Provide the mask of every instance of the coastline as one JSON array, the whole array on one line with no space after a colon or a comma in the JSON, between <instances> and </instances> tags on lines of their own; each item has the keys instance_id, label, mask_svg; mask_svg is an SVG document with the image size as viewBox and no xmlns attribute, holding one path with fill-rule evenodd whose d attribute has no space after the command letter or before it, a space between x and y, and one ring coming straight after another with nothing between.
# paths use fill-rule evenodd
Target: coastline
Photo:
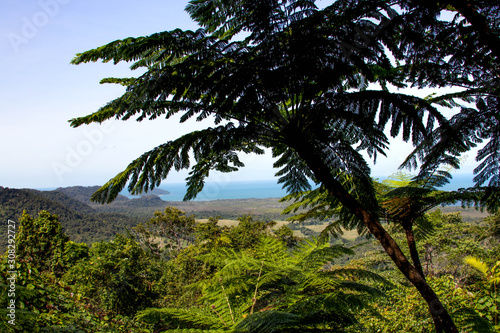
<instances>
[{"instance_id":1,"label":"coastline","mask_svg":"<svg viewBox=\"0 0 500 333\"><path fill-rule=\"evenodd\" d=\"M245 181L233 181L227 179L223 181L213 182L207 182L204 188L193 201L210 201L221 200L244 199L259 199L282 198L288 194L282 187L282 185L277 183L277 179L267 180ZM170 194L158 196L163 200L169 202L183 202L183 198L186 192L186 187L185 183L170 183L164 182L158 188L169 192ZM453 177L450 183L440 188L443 190L456 190L460 188L469 187L473 186L472 175L468 174L458 174ZM151 192L133 196L122 190L121 194L131 198L138 198L142 196L151 194ZM374 177L381 181L388 177Z\"/></svg>"}]
</instances>

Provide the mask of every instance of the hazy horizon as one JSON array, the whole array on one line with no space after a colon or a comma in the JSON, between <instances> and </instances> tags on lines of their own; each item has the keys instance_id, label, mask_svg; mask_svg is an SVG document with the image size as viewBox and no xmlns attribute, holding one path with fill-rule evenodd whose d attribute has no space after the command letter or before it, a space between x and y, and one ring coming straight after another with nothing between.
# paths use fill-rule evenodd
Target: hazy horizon
<instances>
[{"instance_id":1,"label":"hazy horizon","mask_svg":"<svg viewBox=\"0 0 500 333\"><path fill-rule=\"evenodd\" d=\"M141 74L128 69L129 64L93 63L74 66L69 63L76 54L128 36L142 36L176 28L193 29L198 28L183 9L188 1L171 1L149 0L147 6L137 6L136 2L111 0L107 1L90 0L83 2L64 0L29 0L25 1L5 0L0 3L0 53L4 57L0 63L0 70L5 79L0 82L0 114L2 118L0 125L0 154L3 158L0 168L0 185L15 188L39 188L99 184L103 184L120 172L134 159L162 143L176 138L185 133L211 126L210 122L189 121L179 125L177 116L167 120L137 122L132 120L125 122L113 120L72 129L68 123L69 119L92 113L125 91L120 85L100 85L100 80L106 77L127 77ZM264 156L243 155L242 160L248 166L230 176L235 181L274 180L273 158L268 151ZM411 144L397 141L391 144L388 158L379 155L377 164L372 167L372 174L381 177L394 173L412 149ZM183 182L189 171L169 175L168 182ZM464 161L462 173L471 173L475 165L472 157ZM409 89L404 92L422 96L429 95L431 91ZM214 173L208 181L217 181L221 174Z\"/></svg>"}]
</instances>

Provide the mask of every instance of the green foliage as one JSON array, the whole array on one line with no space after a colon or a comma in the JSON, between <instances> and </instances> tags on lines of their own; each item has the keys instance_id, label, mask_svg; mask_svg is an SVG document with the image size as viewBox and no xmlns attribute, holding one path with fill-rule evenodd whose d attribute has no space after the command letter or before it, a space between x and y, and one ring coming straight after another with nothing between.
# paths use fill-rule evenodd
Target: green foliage
<instances>
[{"instance_id":1,"label":"green foliage","mask_svg":"<svg viewBox=\"0 0 500 333\"><path fill-rule=\"evenodd\" d=\"M270 231L275 222L269 222L254 220L250 215L239 218L238 225L229 227L218 225L218 218L210 218L207 223L196 223L194 237L195 244L187 247L179 252L178 256L167 262L165 271L158 285L158 290L165 297L154 304L161 306L188 306L197 301L201 291L197 288L186 288L186 286L211 277L225 264L222 258L208 262L201 259L212 251L223 250L239 251L255 249L258 245L260 237L264 235L275 235Z\"/></svg>"},{"instance_id":2,"label":"green foliage","mask_svg":"<svg viewBox=\"0 0 500 333\"><path fill-rule=\"evenodd\" d=\"M90 249L88 258L80 261L70 268L63 278L66 283L73 286L73 292L95 300L98 306L110 314L129 316L140 310L152 305L154 300L158 295L154 287L155 282L159 280L161 273L161 263L151 258L134 239L117 235L113 241L107 242L94 243Z\"/></svg>"},{"instance_id":3,"label":"green foliage","mask_svg":"<svg viewBox=\"0 0 500 333\"><path fill-rule=\"evenodd\" d=\"M254 248L258 246L259 239L263 234L270 233L272 228L276 223L273 221L255 221L251 216L247 215L242 217L238 218L238 222L237 226L227 229L227 235L230 241L231 247L236 250L241 250L249 248Z\"/></svg>"},{"instance_id":4,"label":"green foliage","mask_svg":"<svg viewBox=\"0 0 500 333\"><path fill-rule=\"evenodd\" d=\"M66 266L64 262L65 248L66 243L69 241L69 237L63 233L61 225L56 215L52 215L46 211L41 211L37 218L33 218L24 212L19 224L19 229L16 235L16 254L21 258L28 262L39 271L49 271L58 275L62 274Z\"/></svg>"},{"instance_id":5,"label":"green foliage","mask_svg":"<svg viewBox=\"0 0 500 333\"><path fill-rule=\"evenodd\" d=\"M471 221L465 222L461 212L445 213L438 208L423 216L431 226L433 232L417 242L417 249L420 257L423 270L426 276L438 276L451 275L461 283L467 284L474 283L477 279L463 262L464 258L471 255L481 258L489 263L491 259L497 257L497 250L486 241L478 242L477 237L482 234L485 227L482 221ZM371 269L378 271L392 281L401 281L402 276L394 271L393 265L376 242L363 240L359 238L344 245L353 247L357 245L356 250L357 254L352 259ZM397 228L391 231L395 240L403 245L406 241L404 232ZM460 210L459 206L448 210Z\"/></svg>"},{"instance_id":6,"label":"green foliage","mask_svg":"<svg viewBox=\"0 0 500 333\"><path fill-rule=\"evenodd\" d=\"M7 264L7 257L3 256L1 262L1 283L7 292L1 292L0 297L2 308L0 322L3 331L8 332L20 331L21 332L34 332L43 328L52 328L56 331L71 331L64 328L71 327L77 322L77 318L72 318L71 313L76 304L67 291L58 285L53 283L54 279L54 275L47 272L44 273L40 272L28 262L18 262L14 270L9 268ZM11 299L15 301L15 311L11 312L6 306L10 305ZM14 313L15 317L10 319L7 315L9 313ZM7 322L13 318L15 325ZM15 271L15 273L9 273L9 271Z\"/></svg>"},{"instance_id":7,"label":"green foliage","mask_svg":"<svg viewBox=\"0 0 500 333\"><path fill-rule=\"evenodd\" d=\"M357 268L344 267L326 268L325 264L347 253L352 254L352 250L338 246L320 245L316 240L301 242L294 252L289 252L285 243L270 235L261 235L254 247L236 248L230 246L213 248L212 251L201 257L209 266L221 266L213 275L196 283L192 287L200 289L202 297L197 302L200 307L191 307L189 311L174 308L150 309L140 312L137 316L138 320L160 327L197 328L201 330L224 329L239 332L251 332L302 331L312 329L319 331L329 331L357 325L356 313L367 306L367 302L371 297L383 295L378 289L362 283L368 281L377 284L387 284L385 280L376 274Z\"/></svg>"},{"instance_id":8,"label":"green foliage","mask_svg":"<svg viewBox=\"0 0 500 333\"><path fill-rule=\"evenodd\" d=\"M67 266L70 267L80 260L85 259L89 257L89 248L86 244L82 243L76 243L70 240L65 243L63 259Z\"/></svg>"},{"instance_id":9,"label":"green foliage","mask_svg":"<svg viewBox=\"0 0 500 333\"><path fill-rule=\"evenodd\" d=\"M231 241L227 234L228 227L222 227L218 226L219 217L215 218L211 216L206 223L200 223L196 225L196 241L197 245L204 243L208 247L216 247L226 245L230 245Z\"/></svg>"},{"instance_id":10,"label":"green foliage","mask_svg":"<svg viewBox=\"0 0 500 333\"><path fill-rule=\"evenodd\" d=\"M225 331L226 326L215 316L208 310L204 310L200 308L192 307L188 309L174 308L167 308L157 309L153 308L142 311L137 314L136 319L137 321L158 326L158 323L161 323L162 330L177 331L193 329L193 330L207 332L214 332Z\"/></svg>"},{"instance_id":11,"label":"green foliage","mask_svg":"<svg viewBox=\"0 0 500 333\"><path fill-rule=\"evenodd\" d=\"M133 229L139 241L143 245L154 254L159 255L163 251L169 256L175 257L180 250L193 242L193 235L195 228L195 220L194 216L186 216L185 213L174 207L166 207L164 213L157 211L154 213L154 217L144 224L141 223Z\"/></svg>"},{"instance_id":12,"label":"green foliage","mask_svg":"<svg viewBox=\"0 0 500 333\"><path fill-rule=\"evenodd\" d=\"M274 234L283 242L287 245L287 247L291 248L295 247L298 243L298 237L297 237L293 235L293 230L288 227L287 225L284 225L279 228L275 230L274 229Z\"/></svg>"},{"instance_id":13,"label":"green foliage","mask_svg":"<svg viewBox=\"0 0 500 333\"><path fill-rule=\"evenodd\" d=\"M500 260L490 267L488 265L477 258L469 256L464 259L465 263L469 265L481 273L483 279L474 284L477 289L477 295L476 308L482 315L490 320L495 326L497 330L500 330L500 295L498 292L498 286L500 283Z\"/></svg>"},{"instance_id":14,"label":"green foliage","mask_svg":"<svg viewBox=\"0 0 500 333\"><path fill-rule=\"evenodd\" d=\"M478 237L480 240L485 239L490 237L496 240L500 240L500 211L497 211L495 214L490 216L485 219L485 221L488 225L488 227L480 237Z\"/></svg>"},{"instance_id":15,"label":"green foliage","mask_svg":"<svg viewBox=\"0 0 500 333\"><path fill-rule=\"evenodd\" d=\"M109 317L98 308L92 305L93 301L71 291L71 287L49 272L40 272L28 262L19 259L15 269L17 273L13 280L4 255L0 262L0 284L11 292L0 293L0 331L5 332L21 332L25 333L40 332L67 332L90 333L98 332L145 333L148 332L127 318L118 316L113 318ZM13 298L15 302L15 326L7 321L12 319L6 315L11 311L7 307ZM15 280L15 289L11 287L11 282Z\"/></svg>"},{"instance_id":16,"label":"green foliage","mask_svg":"<svg viewBox=\"0 0 500 333\"><path fill-rule=\"evenodd\" d=\"M77 64L96 61L131 62L131 68L145 70L138 78L108 78L103 81L127 86L125 93L92 114L71 120L72 126L117 119L153 120L162 117L170 118L179 113L181 123L193 117L199 121L211 119L215 126L192 132L154 148L137 158L93 195L93 200L103 203L112 201L126 185L135 194L154 189L173 170L190 169L186 199L192 199L200 192L210 171L233 172L244 166L238 153L262 154L265 148L272 149L280 183L291 193L309 190L312 183L320 184L332 207L341 207L342 220L352 228L367 228L378 239L397 266L431 304L437 330L456 331L450 317L424 279L412 228L417 219L440 199L439 194L428 196L425 189L405 188L405 196L399 191L384 208L378 200L366 156L373 160L389 151L390 137L410 142L415 149L402 164L406 168L420 168L419 180L430 179L442 165L458 169L461 155L484 142L477 154L476 187L457 193L465 196L474 195L481 206L498 207L500 195L500 169L499 64L499 1L450 1L438 2L347 0L333 1L320 10L314 0L266 1L235 0L223 1L193 0L186 9L201 28L196 31L172 30L143 37L118 40L101 47L78 54L72 63ZM389 85L400 88L407 86L441 88L456 86L463 88L461 92L424 98L389 91ZM385 211L404 228L412 264L380 223ZM446 117L437 106L461 108L452 117ZM453 19L440 19L440 13L452 9ZM437 172L442 179L450 178L448 172Z\"/></svg>"},{"instance_id":17,"label":"green foliage","mask_svg":"<svg viewBox=\"0 0 500 333\"><path fill-rule=\"evenodd\" d=\"M276 222L272 221L264 221L254 220L252 216L247 215L238 218L238 223L236 226L226 227L217 226L218 218L210 218L207 223L201 223L196 226L196 242L208 248L230 247L236 250L241 250L255 247L259 240L261 235L271 233L271 228L275 226Z\"/></svg>"},{"instance_id":18,"label":"green foliage","mask_svg":"<svg viewBox=\"0 0 500 333\"><path fill-rule=\"evenodd\" d=\"M139 219L132 216L127 216L119 212L102 212L91 207L85 203L77 200L76 198L80 198L89 204L90 193L88 196L83 195L90 191L95 191L95 188L72 188L60 189L53 191L41 191L22 189L12 189L0 187L0 219L4 221L11 220L19 222L24 211L31 216L37 216L40 211L45 210L57 215L64 231L74 242L84 242L88 244L99 241L112 239L116 233L125 233L126 228L130 228L138 224ZM0 238L0 251L5 251L7 243L7 238ZM0 224L0 232L8 233L6 224ZM76 196L73 199L64 193L66 193Z\"/></svg>"},{"instance_id":19,"label":"green foliage","mask_svg":"<svg viewBox=\"0 0 500 333\"><path fill-rule=\"evenodd\" d=\"M155 289L161 297L154 301L154 306L161 307L189 307L196 303L199 296L199 290L190 288L187 288L187 286L200 280L212 276L216 268L206 265L199 257L207 252L204 249L196 246L191 245L181 251L176 258L165 263L161 276L155 285Z\"/></svg>"},{"instance_id":20,"label":"green foliage","mask_svg":"<svg viewBox=\"0 0 500 333\"><path fill-rule=\"evenodd\" d=\"M191 234L192 244L180 250L166 262L143 247L131 237L118 236L111 242L96 243L90 249L84 244L68 241L56 252L67 272L61 279L47 268L43 272L34 267L30 257L22 258L17 265L18 277L16 281L17 331L102 332L228 332L305 332L309 331L380 332L433 332L433 323L426 304L415 290L407 285L393 269L383 271L381 263L387 264L387 258L380 255L372 244L360 244L355 250L337 244L333 246L315 239L303 240L291 249L284 238L270 228L275 224L243 216L236 227L219 227L217 217L196 225ZM491 263L492 244L487 240L475 241L490 225L491 217L480 223L464 222L459 213L445 214L437 210L425 215L435 231L418 246L422 255L433 246L433 254L427 267L430 274L428 281L448 309L461 332L491 332L498 329L498 295L496 290L498 281L498 264ZM43 211L37 219L27 217L22 220L33 228L35 224L43 230L60 231L48 234L53 236L61 233L55 217ZM461 262L466 255L474 255L489 260L467 259L478 270L480 276L467 269ZM0 264L3 287L10 285L5 256ZM3 311L0 331L13 331ZM189 218L172 208L165 211L179 218ZM0 297L0 304L4 310L9 298L4 292ZM404 241L402 232L395 230L396 241ZM37 244L48 235L41 232L41 240L30 239L31 244ZM368 271L365 267L380 268L375 272ZM157 217L167 216L158 212ZM286 229L284 236L291 236Z\"/></svg>"},{"instance_id":21,"label":"green foliage","mask_svg":"<svg viewBox=\"0 0 500 333\"><path fill-rule=\"evenodd\" d=\"M392 189L404 187L410 185L412 181L413 176L407 173L401 172L403 171L399 171L396 173L391 175L386 179L381 182L381 184L385 186L389 189Z\"/></svg>"},{"instance_id":22,"label":"green foliage","mask_svg":"<svg viewBox=\"0 0 500 333\"><path fill-rule=\"evenodd\" d=\"M423 257L423 264L427 274L434 275L452 274L458 279L467 279L468 273L463 264L464 258L469 255L478 256L482 258L488 256L488 252L484 245L477 241L478 232L477 228L470 223L463 221L460 213L453 213L443 214L439 209L428 214L428 219L436 226L436 232L430 237L421 243L419 247Z\"/></svg>"},{"instance_id":23,"label":"green foliage","mask_svg":"<svg viewBox=\"0 0 500 333\"><path fill-rule=\"evenodd\" d=\"M380 313L382 317L372 316L368 316L362 317L362 322L367 329L367 332L410 332L415 333L434 332L433 322L428 312L427 305L414 289L410 287L402 285L398 285L394 289L387 291L388 298L380 300L378 303L373 305ZM481 317L481 312L477 311L477 296L470 291L459 286L451 276L447 275L437 278L433 277L429 278L429 283L438 294L448 308L452 309L451 312L460 332L494 332L491 322Z\"/></svg>"}]
</instances>

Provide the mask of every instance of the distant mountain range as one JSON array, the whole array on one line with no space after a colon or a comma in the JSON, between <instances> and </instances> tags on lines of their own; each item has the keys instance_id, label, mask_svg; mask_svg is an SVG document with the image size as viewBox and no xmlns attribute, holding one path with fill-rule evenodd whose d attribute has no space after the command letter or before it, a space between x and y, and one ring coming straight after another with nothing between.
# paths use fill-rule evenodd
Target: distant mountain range
<instances>
[{"instance_id":1,"label":"distant mountain range","mask_svg":"<svg viewBox=\"0 0 500 333\"><path fill-rule=\"evenodd\" d=\"M9 219L19 222L24 210L34 218L41 210L45 210L52 214L57 214L66 234L75 242L84 242L90 245L95 242L111 240L117 233L125 234L139 223L147 222L153 215L155 211L164 211L165 207L172 205L184 211L189 215L193 214L200 219L205 219L211 216L219 216L223 219L235 219L245 214L250 214L259 219L269 220L274 219L281 220L287 218L279 214L287 205L287 203L279 203L277 199L235 199L193 202L165 201L158 196L168 194L168 191L157 189L139 197L130 197L120 195L110 204L102 205L90 201L90 196L98 190L100 186L92 186L88 187L80 186L66 187L48 191L43 191L31 189L16 189L0 187L0 235L5 235L0 237L0 253L4 252L7 242L7 225Z\"/></svg>"},{"instance_id":2,"label":"distant mountain range","mask_svg":"<svg viewBox=\"0 0 500 333\"><path fill-rule=\"evenodd\" d=\"M73 186L71 187L60 187L53 191L47 191L50 192L59 192L64 194L72 198L80 201L84 203L90 203L90 199L91 195L97 191L101 186ZM170 194L170 192L159 188L156 188L141 196L162 195L166 195ZM126 195L119 194L113 202L127 202L129 199Z\"/></svg>"},{"instance_id":3,"label":"distant mountain range","mask_svg":"<svg viewBox=\"0 0 500 333\"><path fill-rule=\"evenodd\" d=\"M117 233L124 233L141 222L147 221L149 217L101 210L101 205L89 202L91 196L100 186L87 187L75 186L74 187L60 188L50 191L42 191L31 189L13 189L0 187L0 234L7 235L7 220L19 221L24 210L34 218L42 209L57 215L65 231L73 241L91 243L98 241L111 239ZM165 202L155 195L149 195L134 199L130 199L120 194L113 204L121 206L131 205L129 207L151 206L153 202L155 207L162 209L166 206ZM8 237L0 237L0 251L4 250Z\"/></svg>"}]
</instances>

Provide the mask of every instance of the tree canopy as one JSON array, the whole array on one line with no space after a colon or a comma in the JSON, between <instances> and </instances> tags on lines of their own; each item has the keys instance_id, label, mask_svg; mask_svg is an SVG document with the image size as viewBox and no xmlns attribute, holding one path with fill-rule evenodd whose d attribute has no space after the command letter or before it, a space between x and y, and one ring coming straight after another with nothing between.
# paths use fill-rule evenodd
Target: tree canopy
<instances>
[{"instance_id":1,"label":"tree canopy","mask_svg":"<svg viewBox=\"0 0 500 333\"><path fill-rule=\"evenodd\" d=\"M430 4L407 0L395 1L340 0L319 9L313 0L254 1L246 0L215 1L191 0L186 9L201 28L195 31L172 30L142 37L119 40L78 55L71 63L78 64L94 61L131 62L131 69L144 69L145 73L135 78L107 78L101 82L123 84L126 92L94 113L70 120L73 127L114 118L121 119L152 120L181 113L181 123L191 118L213 121L215 126L189 133L146 152L94 194L93 200L103 203L112 201L127 184L131 193L139 193L157 187L172 170L190 169L185 199L192 199L200 192L211 170L230 172L244 166L237 153L263 153L263 148L272 148L278 180L291 193L311 189L311 182L319 185L377 238L398 268L412 283L426 300L438 331L457 332L453 322L420 272L412 265L380 222L380 207L370 176L370 168L365 155L374 160L390 150L389 138L399 138L416 147L403 164L404 168L419 168L421 180L430 176L443 166L458 168L460 155L483 142L485 146L478 151L474 192L481 194L479 201L494 208L500 194L499 40L499 5L494 1L452 0ZM424 88L462 87L460 92L422 98L394 91L390 87L409 87ZM455 107L459 110L451 117L446 117L439 107ZM442 172L442 177L451 178L449 172Z\"/></svg>"}]
</instances>

